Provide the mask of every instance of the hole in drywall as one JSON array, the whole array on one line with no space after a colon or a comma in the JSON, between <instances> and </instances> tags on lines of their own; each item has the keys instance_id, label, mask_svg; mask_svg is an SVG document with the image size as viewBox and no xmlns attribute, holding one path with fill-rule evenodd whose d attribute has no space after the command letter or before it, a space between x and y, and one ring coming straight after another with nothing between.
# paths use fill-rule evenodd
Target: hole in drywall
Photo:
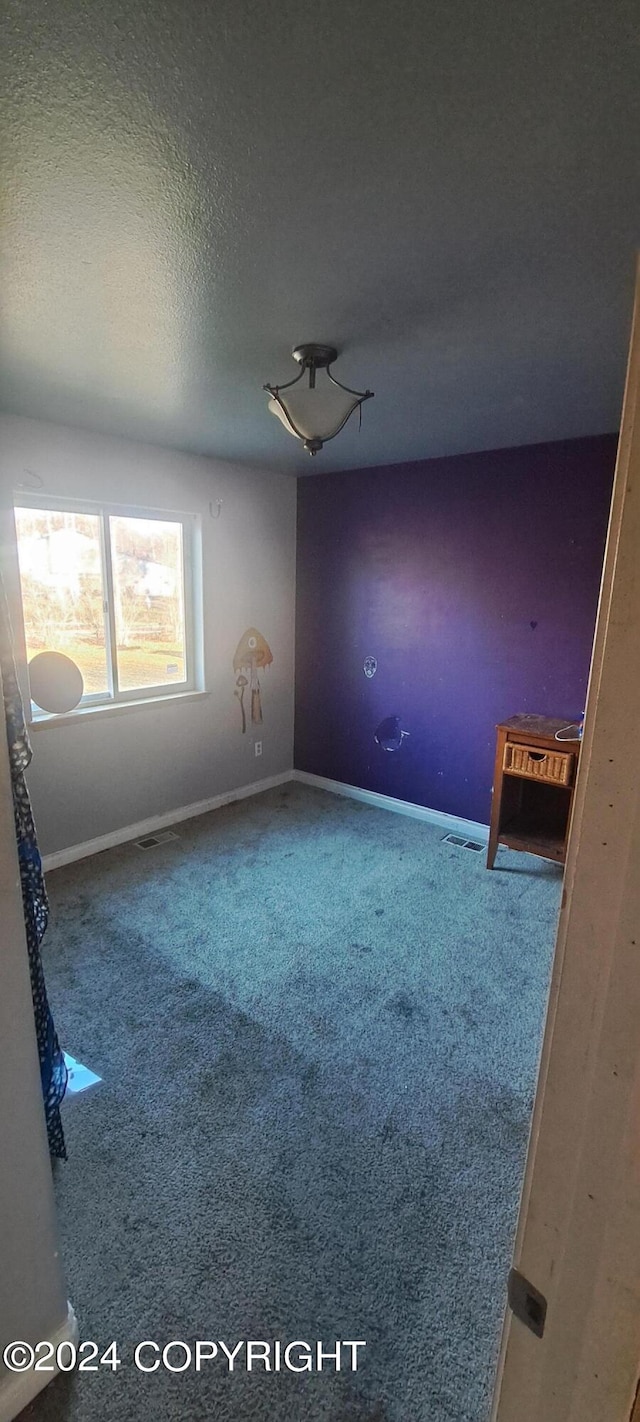
<instances>
[{"instance_id":1,"label":"hole in drywall","mask_svg":"<svg viewBox=\"0 0 640 1422\"><path fill-rule=\"evenodd\" d=\"M389 716L380 723L374 735L375 742L384 750L389 752L400 751L404 739L411 734L402 729L399 716Z\"/></svg>"}]
</instances>

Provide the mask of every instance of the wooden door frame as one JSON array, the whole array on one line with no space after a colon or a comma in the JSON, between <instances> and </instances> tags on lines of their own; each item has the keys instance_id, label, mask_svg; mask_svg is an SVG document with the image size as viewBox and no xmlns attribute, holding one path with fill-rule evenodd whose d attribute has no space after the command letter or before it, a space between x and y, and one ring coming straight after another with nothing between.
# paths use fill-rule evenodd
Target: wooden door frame
<instances>
[{"instance_id":1,"label":"wooden door frame","mask_svg":"<svg viewBox=\"0 0 640 1422\"><path fill-rule=\"evenodd\" d=\"M611 511L589 685L582 752L574 804L547 1019L513 1263L547 1299L547 1316L542 1339L507 1312L491 1417L498 1422L630 1422L640 1370L640 267L639 263L628 370Z\"/></svg>"}]
</instances>

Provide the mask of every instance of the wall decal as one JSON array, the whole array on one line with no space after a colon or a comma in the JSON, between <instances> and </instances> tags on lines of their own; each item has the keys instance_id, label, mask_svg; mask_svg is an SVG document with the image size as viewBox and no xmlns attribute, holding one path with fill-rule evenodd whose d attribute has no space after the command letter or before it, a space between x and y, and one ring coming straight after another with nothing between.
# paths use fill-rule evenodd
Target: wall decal
<instances>
[{"instance_id":1,"label":"wall decal","mask_svg":"<svg viewBox=\"0 0 640 1422\"><path fill-rule=\"evenodd\" d=\"M363 666L363 670L366 677L370 679L374 676L377 670L377 660L375 656L367 656L364 661Z\"/></svg>"},{"instance_id":2,"label":"wall decal","mask_svg":"<svg viewBox=\"0 0 640 1422\"><path fill-rule=\"evenodd\" d=\"M247 678L241 673L236 680L236 689L234 693L239 701L241 711L242 725L242 734L246 733L246 715L244 705L244 692L245 688L248 684Z\"/></svg>"},{"instance_id":3,"label":"wall decal","mask_svg":"<svg viewBox=\"0 0 640 1422\"><path fill-rule=\"evenodd\" d=\"M250 627L241 638L233 659L233 668L238 674L234 693L240 704L242 723L242 733L246 733L246 714L244 704L245 687L250 686L250 700L251 720L252 724L262 724L263 719L262 714L258 669L266 667L273 662L273 656L266 640L256 628ZM244 668L249 671L249 679L243 675Z\"/></svg>"},{"instance_id":4,"label":"wall decal","mask_svg":"<svg viewBox=\"0 0 640 1422\"><path fill-rule=\"evenodd\" d=\"M400 751L404 739L410 735L409 731L402 730L399 716L389 716L382 721L375 732L374 739L379 746L387 752Z\"/></svg>"}]
</instances>

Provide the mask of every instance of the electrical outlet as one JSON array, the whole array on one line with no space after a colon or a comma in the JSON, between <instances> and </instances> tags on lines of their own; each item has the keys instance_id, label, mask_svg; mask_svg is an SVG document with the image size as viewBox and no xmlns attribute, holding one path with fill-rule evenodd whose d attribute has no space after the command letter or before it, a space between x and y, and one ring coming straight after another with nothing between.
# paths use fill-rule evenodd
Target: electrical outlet
<instances>
[{"instance_id":1,"label":"electrical outlet","mask_svg":"<svg viewBox=\"0 0 640 1422\"><path fill-rule=\"evenodd\" d=\"M254 742L254 753L256 757L262 756L262 740Z\"/></svg>"}]
</instances>

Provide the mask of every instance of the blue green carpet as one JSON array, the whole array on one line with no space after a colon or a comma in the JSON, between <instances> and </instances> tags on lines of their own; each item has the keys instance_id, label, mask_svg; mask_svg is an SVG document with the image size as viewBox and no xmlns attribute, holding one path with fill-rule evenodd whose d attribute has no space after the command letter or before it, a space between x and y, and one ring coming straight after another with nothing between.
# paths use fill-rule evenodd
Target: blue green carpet
<instances>
[{"instance_id":1,"label":"blue green carpet","mask_svg":"<svg viewBox=\"0 0 640 1422\"><path fill-rule=\"evenodd\" d=\"M437 828L299 785L289 785L176 827L180 838L147 853L127 845L49 875L52 921L44 948L49 990L63 1046L103 1077L103 1084L64 1108L70 1162L55 1171L69 1293L85 1339L120 1343L121 1369L58 1379L24 1415L35 1422L175 1422L485 1422L488 1412L539 1052L561 878L553 864L500 850L494 873L485 871L484 856L448 845ZM357 1372L232 1372L214 1360L197 1373L140 1375L131 1362L134 1344L144 1339L308 1341L367 1340Z\"/></svg>"}]
</instances>

